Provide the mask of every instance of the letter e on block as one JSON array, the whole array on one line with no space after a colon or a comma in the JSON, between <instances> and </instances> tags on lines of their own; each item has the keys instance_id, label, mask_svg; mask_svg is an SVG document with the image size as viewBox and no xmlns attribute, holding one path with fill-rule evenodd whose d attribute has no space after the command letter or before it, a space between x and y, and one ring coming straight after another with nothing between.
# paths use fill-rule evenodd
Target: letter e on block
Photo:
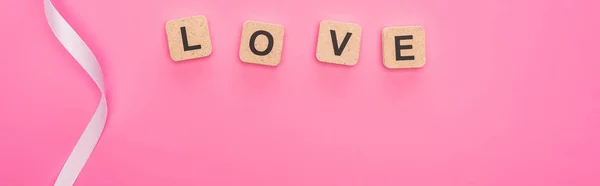
<instances>
[{"instance_id":1,"label":"letter e on block","mask_svg":"<svg viewBox=\"0 0 600 186\"><path fill-rule=\"evenodd\" d=\"M276 66L280 63L284 36L284 27L280 25L258 22L246 21L243 26L239 55L241 61L248 63L258 64L272 66Z\"/></svg>"},{"instance_id":2,"label":"letter e on block","mask_svg":"<svg viewBox=\"0 0 600 186\"><path fill-rule=\"evenodd\" d=\"M420 68L424 66L426 62L425 43L425 35L423 27L413 26L408 27L388 27L383 29L382 34L383 63L385 67L392 69L401 68Z\"/></svg>"},{"instance_id":3,"label":"letter e on block","mask_svg":"<svg viewBox=\"0 0 600 186\"><path fill-rule=\"evenodd\" d=\"M360 25L356 24L331 21L321 21L318 36L316 56L319 61L329 63L352 66L358 63L362 29L361 29Z\"/></svg>"},{"instance_id":4,"label":"letter e on block","mask_svg":"<svg viewBox=\"0 0 600 186\"><path fill-rule=\"evenodd\" d=\"M195 16L167 21L166 28L169 50L171 59L175 61L180 61L208 56L212 53L212 48L207 19L203 16Z\"/></svg>"}]
</instances>

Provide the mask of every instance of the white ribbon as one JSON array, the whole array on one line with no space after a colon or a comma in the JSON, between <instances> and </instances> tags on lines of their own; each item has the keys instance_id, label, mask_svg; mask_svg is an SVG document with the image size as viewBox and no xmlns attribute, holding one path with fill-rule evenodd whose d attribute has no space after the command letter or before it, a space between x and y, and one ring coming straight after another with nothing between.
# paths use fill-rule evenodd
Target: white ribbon
<instances>
[{"instance_id":1,"label":"white ribbon","mask_svg":"<svg viewBox=\"0 0 600 186\"><path fill-rule=\"evenodd\" d=\"M101 97L95 112L87 126L79 139L60 172L54 185L57 186L72 186L83 168L97 143L101 135L105 125L107 114L107 107L102 72L101 68L96 58L89 48L79 36L58 12L49 0L44 0L44 7L45 13L48 23L54 34L65 48L73 57L85 70L90 76L96 84L101 92Z\"/></svg>"}]
</instances>

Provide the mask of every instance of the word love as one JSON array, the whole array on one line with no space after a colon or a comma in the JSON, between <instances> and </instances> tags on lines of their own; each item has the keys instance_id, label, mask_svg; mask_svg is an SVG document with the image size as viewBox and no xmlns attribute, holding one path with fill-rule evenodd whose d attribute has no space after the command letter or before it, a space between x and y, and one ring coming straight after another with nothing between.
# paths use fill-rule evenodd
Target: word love
<instances>
[{"instance_id":1,"label":"word love","mask_svg":"<svg viewBox=\"0 0 600 186\"><path fill-rule=\"evenodd\" d=\"M318 61L336 64L353 66L358 62L360 47L362 28L357 24L329 21L322 21L320 25L316 50L316 57ZM284 27L280 25L250 21L243 24L239 53L240 60L244 62L263 65L276 66L280 63L284 38ZM167 21L166 29L171 60L178 61L208 56L212 53L212 48L207 19L203 15ZM419 68L425 65L425 35L422 27L387 27L382 30L383 65L388 68Z\"/></svg>"}]
</instances>

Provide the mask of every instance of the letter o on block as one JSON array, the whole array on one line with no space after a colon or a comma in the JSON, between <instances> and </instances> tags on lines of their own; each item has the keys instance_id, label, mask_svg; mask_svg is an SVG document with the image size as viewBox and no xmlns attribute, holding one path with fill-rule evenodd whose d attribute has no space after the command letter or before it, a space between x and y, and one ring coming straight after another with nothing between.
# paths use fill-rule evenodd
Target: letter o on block
<instances>
[{"instance_id":1,"label":"letter o on block","mask_svg":"<svg viewBox=\"0 0 600 186\"><path fill-rule=\"evenodd\" d=\"M252 21L244 22L242 33L242 37L240 43L240 49L239 53L241 61L248 63L258 64L272 66L276 66L280 63L283 44L284 33L284 29L281 25L257 22Z\"/></svg>"}]
</instances>

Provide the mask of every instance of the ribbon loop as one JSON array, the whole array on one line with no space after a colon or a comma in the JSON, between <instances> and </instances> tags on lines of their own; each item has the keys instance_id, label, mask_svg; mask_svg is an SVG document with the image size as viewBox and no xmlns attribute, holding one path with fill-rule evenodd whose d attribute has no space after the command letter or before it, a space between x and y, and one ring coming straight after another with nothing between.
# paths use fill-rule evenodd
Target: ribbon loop
<instances>
[{"instance_id":1,"label":"ribbon loop","mask_svg":"<svg viewBox=\"0 0 600 186\"><path fill-rule=\"evenodd\" d=\"M107 106L104 87L103 77L101 68L95 56L86 44L59 13L49 0L44 0L44 8L47 21L54 34L64 47L83 68L93 80L101 92L101 97L95 112L76 144L60 172L54 185L57 186L69 186L73 185L96 145L101 135L104 128L107 116Z\"/></svg>"}]
</instances>

